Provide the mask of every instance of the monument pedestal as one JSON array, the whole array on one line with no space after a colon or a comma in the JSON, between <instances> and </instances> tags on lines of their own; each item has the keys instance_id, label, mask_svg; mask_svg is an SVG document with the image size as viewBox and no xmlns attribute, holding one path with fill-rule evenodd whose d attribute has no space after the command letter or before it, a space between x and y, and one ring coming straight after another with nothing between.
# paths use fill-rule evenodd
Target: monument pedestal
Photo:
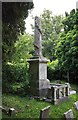
<instances>
[{"instance_id":1,"label":"monument pedestal","mask_svg":"<svg viewBox=\"0 0 78 120\"><path fill-rule=\"evenodd\" d=\"M29 69L30 73L29 71L30 75L30 87L31 95L35 96L46 97L47 96L48 88L50 87L50 83L48 79L47 78L47 64L48 60L46 58L42 57L35 57L31 58L30 60L28 60L30 67L29 65Z\"/></svg>"},{"instance_id":2,"label":"monument pedestal","mask_svg":"<svg viewBox=\"0 0 78 120\"><path fill-rule=\"evenodd\" d=\"M50 87L50 83L48 79L47 78L47 64L48 60L42 56L42 33L41 24L41 20L40 18L36 16L35 19L35 27L34 34L35 32L34 37L34 47L35 51L33 52L35 53L34 57L29 60L28 61L30 66L29 67L30 73L29 71L30 75L30 87L31 95L36 96L42 97L46 97L48 92L48 88Z\"/></svg>"}]
</instances>

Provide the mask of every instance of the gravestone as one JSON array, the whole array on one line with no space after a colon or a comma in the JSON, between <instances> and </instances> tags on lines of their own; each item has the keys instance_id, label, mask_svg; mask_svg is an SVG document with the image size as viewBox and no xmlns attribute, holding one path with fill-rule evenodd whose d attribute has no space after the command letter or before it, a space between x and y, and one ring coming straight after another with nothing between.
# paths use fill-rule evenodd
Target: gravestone
<instances>
[{"instance_id":1,"label":"gravestone","mask_svg":"<svg viewBox=\"0 0 78 120\"><path fill-rule=\"evenodd\" d=\"M42 52L42 37L41 24L41 20L40 18L36 16L35 19L35 23L34 38L34 46L35 52L33 53L35 53L33 57L28 60L29 64L29 68L30 80L30 87L31 95L36 96L45 97L47 94L49 86L50 88L50 83L48 79L47 78L47 64L48 60L47 59L43 57Z\"/></svg>"},{"instance_id":2,"label":"gravestone","mask_svg":"<svg viewBox=\"0 0 78 120\"><path fill-rule=\"evenodd\" d=\"M76 109L77 111L78 109L78 102L77 100L74 104L74 106Z\"/></svg>"},{"instance_id":3,"label":"gravestone","mask_svg":"<svg viewBox=\"0 0 78 120\"><path fill-rule=\"evenodd\" d=\"M15 109L13 108L9 108L8 114L12 117L13 116L15 116Z\"/></svg>"},{"instance_id":4,"label":"gravestone","mask_svg":"<svg viewBox=\"0 0 78 120\"><path fill-rule=\"evenodd\" d=\"M66 120L74 120L74 116L72 110L71 109L69 110L68 111L64 113L64 116Z\"/></svg>"},{"instance_id":5,"label":"gravestone","mask_svg":"<svg viewBox=\"0 0 78 120\"><path fill-rule=\"evenodd\" d=\"M45 118L49 118L49 116L50 106L45 107L44 109L40 110L40 120L43 120Z\"/></svg>"}]
</instances>

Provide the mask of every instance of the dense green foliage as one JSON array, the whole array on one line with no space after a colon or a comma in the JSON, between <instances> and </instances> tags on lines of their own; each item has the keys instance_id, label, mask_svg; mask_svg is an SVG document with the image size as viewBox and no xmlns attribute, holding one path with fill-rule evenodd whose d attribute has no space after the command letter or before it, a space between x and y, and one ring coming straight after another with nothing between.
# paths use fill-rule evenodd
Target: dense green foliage
<instances>
[{"instance_id":1,"label":"dense green foliage","mask_svg":"<svg viewBox=\"0 0 78 120\"><path fill-rule=\"evenodd\" d=\"M52 12L48 10L45 9L41 15L42 23L42 33L43 47L43 55L47 57L47 58L51 60L55 60L56 59L55 52L56 51L55 48L58 38L59 32L60 34L62 27L63 29L62 19L63 21L63 16L59 15L57 16L53 16Z\"/></svg>"},{"instance_id":2,"label":"dense green foliage","mask_svg":"<svg viewBox=\"0 0 78 120\"><path fill-rule=\"evenodd\" d=\"M15 94L15 93L19 94L23 94L23 95L27 93L27 91L25 92L26 89L28 89L29 85L28 73L28 69L27 64L22 63L18 64L14 64L8 63L5 67L4 65L3 74L3 87L2 85L3 89L3 93L6 92L7 93L11 93Z\"/></svg>"},{"instance_id":3,"label":"dense green foliage","mask_svg":"<svg viewBox=\"0 0 78 120\"><path fill-rule=\"evenodd\" d=\"M28 10L32 9L33 7L33 3L31 2L3 2L2 5L2 56L3 64L8 61L10 61L12 56L15 51L14 44L16 41L19 35L24 33L25 29L25 21L23 21L27 18L28 14Z\"/></svg>"},{"instance_id":4,"label":"dense green foliage","mask_svg":"<svg viewBox=\"0 0 78 120\"><path fill-rule=\"evenodd\" d=\"M33 52L34 50L34 46L33 45L34 39L33 35L27 34L23 34L25 35L21 35L19 38L19 40L17 40L15 44L14 45L14 46L16 50L12 57L12 62L15 63L26 63L27 59L30 59L28 58L32 57Z\"/></svg>"},{"instance_id":5,"label":"dense green foliage","mask_svg":"<svg viewBox=\"0 0 78 120\"><path fill-rule=\"evenodd\" d=\"M42 19L42 29L43 37L42 35L43 43L43 55L50 59L52 62L50 65L48 65L48 78L51 79L53 78L53 80L55 75L55 79L68 79L68 82L77 82L78 77L77 73L78 69L78 62L77 58L78 54L78 25L77 27L78 19L78 12L77 8L75 11L74 9L68 14L66 11L65 16L66 17L60 16L52 16L52 12L48 10L44 10L43 14L41 15ZM54 64L52 64L54 61L55 63L57 59L58 61L58 67L54 69L51 68L54 67Z\"/></svg>"},{"instance_id":6,"label":"dense green foliage","mask_svg":"<svg viewBox=\"0 0 78 120\"><path fill-rule=\"evenodd\" d=\"M77 24L78 10L73 10L69 13L71 14L67 14L66 12L66 16L64 20L63 19L64 28L64 32L59 35L59 39L57 43L56 50L56 54L57 58L59 61L59 63L60 69L64 69L63 70L68 72L69 74L69 79L74 81L77 82L78 77L77 73L78 69L78 62L77 58L78 54L78 29Z\"/></svg>"},{"instance_id":7,"label":"dense green foliage","mask_svg":"<svg viewBox=\"0 0 78 120\"><path fill-rule=\"evenodd\" d=\"M29 35L21 35L25 33L25 19L26 19L28 15L28 11L32 9L33 7L33 2L3 2L2 5L2 74L3 84L2 82L3 88L3 92L7 92L18 93L16 92L20 93L18 89L22 92L24 91L24 87L27 87L29 83L28 78L28 67L27 58L28 58L32 55L28 53L31 52L32 52L33 47L32 49L31 45L33 41L33 38ZM29 45L31 46L29 47L28 47Z\"/></svg>"},{"instance_id":8,"label":"dense green foliage","mask_svg":"<svg viewBox=\"0 0 78 120\"><path fill-rule=\"evenodd\" d=\"M78 10L74 10L73 8L69 15L66 11L65 15L66 15L65 17L58 15L60 16L53 16L51 11L47 10L44 10L42 16L41 14L42 22L42 29L43 37L42 35L43 43L43 55L50 59L51 62L56 61L57 58L58 60L58 69L57 67L54 71L49 64L48 69L48 78L52 79L53 78L54 80L54 75L56 79L62 79L64 78L69 80L67 81L77 82L78 77L77 73L78 69L78 62L77 58L78 54L78 25L77 27Z\"/></svg>"},{"instance_id":9,"label":"dense green foliage","mask_svg":"<svg viewBox=\"0 0 78 120\"><path fill-rule=\"evenodd\" d=\"M3 92L17 93L20 94L27 94L28 91L26 90L29 89L29 76L28 78L29 74L28 73L29 65L27 61L32 55L31 53L33 52L33 36L32 36L28 34L24 34L26 35L21 35L14 45L14 46L16 50L12 57L12 61L10 62L6 62L8 63L4 66L2 72L3 70ZM9 83L9 87L8 85ZM30 46L32 47L29 47ZM25 91L27 92L24 92Z\"/></svg>"},{"instance_id":10,"label":"dense green foliage","mask_svg":"<svg viewBox=\"0 0 78 120\"><path fill-rule=\"evenodd\" d=\"M50 62L49 60L48 65L48 71L47 76L49 80L52 80L57 79L55 80L61 79L60 74L59 76L60 71L59 73L58 59L55 59L57 60Z\"/></svg>"}]
</instances>

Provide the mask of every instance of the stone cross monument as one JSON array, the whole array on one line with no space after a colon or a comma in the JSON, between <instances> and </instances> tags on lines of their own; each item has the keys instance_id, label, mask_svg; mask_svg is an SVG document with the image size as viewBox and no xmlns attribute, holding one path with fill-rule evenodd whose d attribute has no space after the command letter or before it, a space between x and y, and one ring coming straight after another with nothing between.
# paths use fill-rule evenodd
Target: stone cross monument
<instances>
[{"instance_id":1,"label":"stone cross monument","mask_svg":"<svg viewBox=\"0 0 78 120\"><path fill-rule=\"evenodd\" d=\"M48 88L50 87L50 83L48 79L47 78L47 64L48 60L42 56L42 35L41 24L41 20L40 18L36 16L35 19L35 23L34 38L34 43L35 55L33 56L34 57L28 60L29 64L30 81L30 89L31 95L36 96L42 97L47 96Z\"/></svg>"},{"instance_id":2,"label":"stone cross monument","mask_svg":"<svg viewBox=\"0 0 78 120\"><path fill-rule=\"evenodd\" d=\"M42 37L41 24L41 19L36 16L35 19L35 24L34 37L34 41L35 55L38 56L42 56Z\"/></svg>"}]
</instances>

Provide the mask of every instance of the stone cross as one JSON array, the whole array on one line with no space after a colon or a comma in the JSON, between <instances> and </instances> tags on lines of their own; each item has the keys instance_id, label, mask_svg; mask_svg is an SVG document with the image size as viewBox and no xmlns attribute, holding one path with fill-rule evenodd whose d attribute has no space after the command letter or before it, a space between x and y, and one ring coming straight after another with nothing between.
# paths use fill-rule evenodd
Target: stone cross
<instances>
[{"instance_id":1,"label":"stone cross","mask_svg":"<svg viewBox=\"0 0 78 120\"><path fill-rule=\"evenodd\" d=\"M34 45L35 51L35 55L39 57L42 56L42 36L41 23L41 19L40 18L36 16L35 19L35 24L34 37Z\"/></svg>"}]
</instances>

